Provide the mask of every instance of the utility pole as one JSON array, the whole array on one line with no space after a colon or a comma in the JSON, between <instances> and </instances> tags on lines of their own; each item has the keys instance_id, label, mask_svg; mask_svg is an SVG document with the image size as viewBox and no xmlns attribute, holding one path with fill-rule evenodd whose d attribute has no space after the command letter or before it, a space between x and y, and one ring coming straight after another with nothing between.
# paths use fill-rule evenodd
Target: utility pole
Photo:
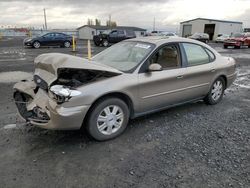
<instances>
[{"instance_id":1,"label":"utility pole","mask_svg":"<svg viewBox=\"0 0 250 188\"><path fill-rule=\"evenodd\" d=\"M111 14L109 14L109 23L110 29L112 27L111 24Z\"/></svg>"},{"instance_id":2,"label":"utility pole","mask_svg":"<svg viewBox=\"0 0 250 188\"><path fill-rule=\"evenodd\" d=\"M154 16L153 27L153 31L155 31L155 18Z\"/></svg>"},{"instance_id":3,"label":"utility pole","mask_svg":"<svg viewBox=\"0 0 250 188\"><path fill-rule=\"evenodd\" d=\"M45 30L47 30L47 24L46 13L46 9L44 7L44 16L45 26Z\"/></svg>"}]
</instances>

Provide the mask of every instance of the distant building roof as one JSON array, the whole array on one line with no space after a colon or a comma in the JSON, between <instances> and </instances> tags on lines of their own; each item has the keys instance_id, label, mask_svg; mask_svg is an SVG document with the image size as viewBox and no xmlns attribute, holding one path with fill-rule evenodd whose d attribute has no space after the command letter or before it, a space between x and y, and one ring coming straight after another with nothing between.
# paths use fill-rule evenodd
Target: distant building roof
<instances>
[{"instance_id":1,"label":"distant building roof","mask_svg":"<svg viewBox=\"0 0 250 188\"><path fill-rule=\"evenodd\" d=\"M78 30L84 27L89 27L97 30L101 30L116 29L121 29L139 31L146 31L146 29L138 28L140 27L125 26L115 26L117 27L104 26L88 25L84 25L76 29Z\"/></svg>"},{"instance_id":2,"label":"distant building roof","mask_svg":"<svg viewBox=\"0 0 250 188\"><path fill-rule=\"evenodd\" d=\"M201 20L213 21L226 23L230 23L243 24L242 22L234 21L220 20L213 19L203 18L196 18L194 19L189 20L181 22L180 23L180 24L190 22L190 21Z\"/></svg>"}]
</instances>

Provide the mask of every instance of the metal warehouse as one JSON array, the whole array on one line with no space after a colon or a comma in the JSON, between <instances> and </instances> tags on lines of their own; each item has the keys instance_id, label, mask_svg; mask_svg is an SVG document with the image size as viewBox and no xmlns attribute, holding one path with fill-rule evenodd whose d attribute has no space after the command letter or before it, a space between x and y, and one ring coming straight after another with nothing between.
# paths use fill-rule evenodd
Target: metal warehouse
<instances>
[{"instance_id":1,"label":"metal warehouse","mask_svg":"<svg viewBox=\"0 0 250 188\"><path fill-rule=\"evenodd\" d=\"M104 32L109 32L114 29L129 30L133 30L135 33L137 37L144 36L146 32L146 29L138 28L139 27L122 26L112 27L112 28L109 26L101 26L89 25L85 25L78 28L77 27L78 33L78 34L79 39L90 39L92 40L94 35L97 35Z\"/></svg>"},{"instance_id":2,"label":"metal warehouse","mask_svg":"<svg viewBox=\"0 0 250 188\"><path fill-rule=\"evenodd\" d=\"M198 18L190 20L181 22L180 25L180 36L185 37L189 36L197 32L201 33L205 33L209 34L210 40L213 40L221 34L226 34L230 35L234 33L237 33L242 32L242 22L234 21L217 20L204 18Z\"/></svg>"}]
</instances>

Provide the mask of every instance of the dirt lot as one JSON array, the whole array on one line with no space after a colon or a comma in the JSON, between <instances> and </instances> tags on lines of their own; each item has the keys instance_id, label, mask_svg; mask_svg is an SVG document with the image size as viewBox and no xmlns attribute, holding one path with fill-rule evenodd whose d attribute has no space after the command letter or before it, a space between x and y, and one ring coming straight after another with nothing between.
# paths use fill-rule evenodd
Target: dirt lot
<instances>
[{"instance_id":1,"label":"dirt lot","mask_svg":"<svg viewBox=\"0 0 250 188\"><path fill-rule=\"evenodd\" d=\"M50 131L28 126L17 118L16 110L12 97L12 89L13 83L30 75L34 69L33 60L37 55L48 52L57 52L73 54L69 49L58 48L26 49L22 48L22 40L5 39L0 42L0 163L0 187L87 187L99 188L114 187L145 187L149 188L160 187L193 187L250 187L250 49L223 49L221 44L209 44L224 55L234 57L238 63L238 77L234 84L225 92L224 98L220 104L213 106L208 106L201 102L177 107L130 121L129 125L125 133L115 140L100 143L89 139L86 134L79 131ZM87 57L86 42L79 40L77 56ZM93 54L97 53L104 48L93 48Z\"/></svg>"}]
</instances>

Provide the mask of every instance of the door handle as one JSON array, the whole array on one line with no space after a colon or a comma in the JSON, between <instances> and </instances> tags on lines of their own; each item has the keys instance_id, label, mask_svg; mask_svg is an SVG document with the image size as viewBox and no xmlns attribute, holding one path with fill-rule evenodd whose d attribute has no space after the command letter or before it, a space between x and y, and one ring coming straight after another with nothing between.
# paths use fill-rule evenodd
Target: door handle
<instances>
[{"instance_id":1,"label":"door handle","mask_svg":"<svg viewBox=\"0 0 250 188\"><path fill-rule=\"evenodd\" d=\"M211 72L215 72L216 69L212 69Z\"/></svg>"},{"instance_id":2,"label":"door handle","mask_svg":"<svg viewBox=\"0 0 250 188\"><path fill-rule=\"evenodd\" d=\"M182 79L183 77L183 75L179 75L181 76L177 76L177 79Z\"/></svg>"}]
</instances>

